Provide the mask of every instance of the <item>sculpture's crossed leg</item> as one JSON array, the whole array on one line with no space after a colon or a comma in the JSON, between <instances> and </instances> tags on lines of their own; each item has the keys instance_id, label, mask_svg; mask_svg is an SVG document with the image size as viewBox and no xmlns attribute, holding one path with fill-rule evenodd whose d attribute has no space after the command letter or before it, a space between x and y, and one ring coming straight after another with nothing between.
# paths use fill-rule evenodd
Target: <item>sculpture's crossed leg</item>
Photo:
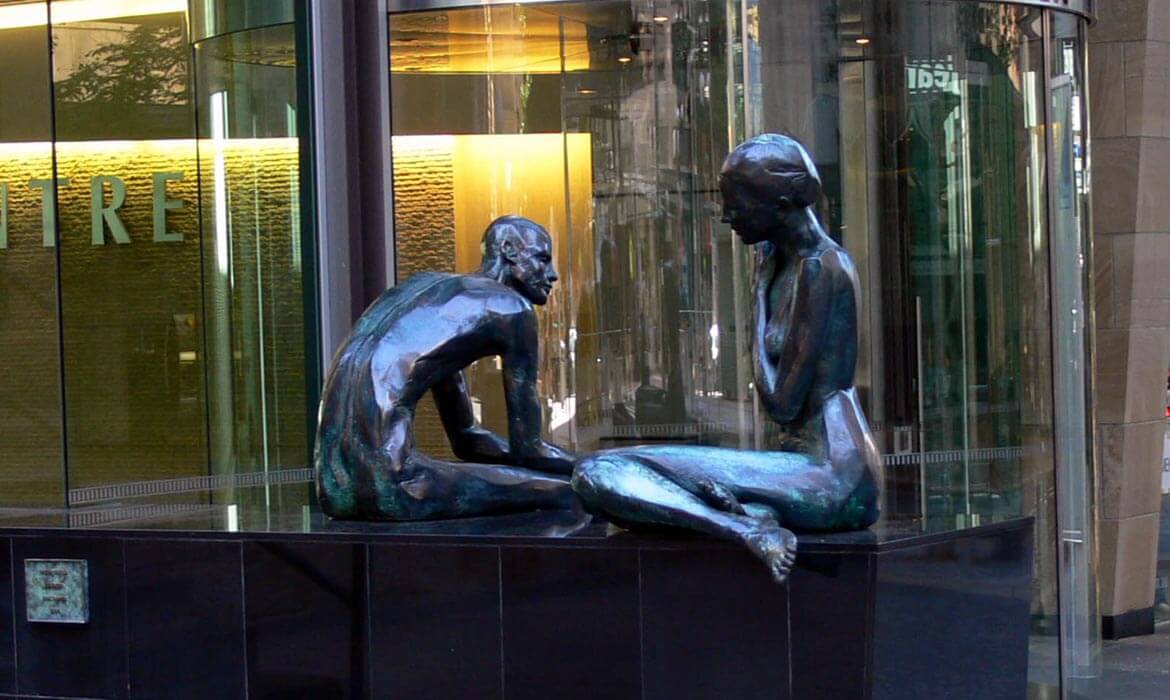
<instances>
[{"instance_id":1,"label":"sculpture's crossed leg","mask_svg":"<svg viewBox=\"0 0 1170 700\"><path fill-rule=\"evenodd\" d=\"M877 484L866 462L872 447L866 440L857 438L856 423L862 419L851 391L834 393L825 404L830 459L822 463L802 454L787 452L758 452L712 447L680 446L647 446L605 451L577 461L572 484L589 509L603 513L617 524L632 527L651 525L681 527L741 543L763 560L778 583L786 578L795 558L797 540L788 527L806 531L863 529L877 519Z\"/></svg>"},{"instance_id":2,"label":"sculpture's crossed leg","mask_svg":"<svg viewBox=\"0 0 1170 700\"><path fill-rule=\"evenodd\" d=\"M573 508L576 500L567 478L518 467L466 462L449 462L431 457L413 447L409 419L405 417L390 426L388 446L378 450L368 450L359 458L368 462L364 467L349 470L352 478L340 467L345 461L338 455L323 463L330 465L322 470L322 498L330 498L329 511L333 517L375 520L409 521L469 517L521 510Z\"/></svg>"},{"instance_id":3,"label":"sculpture's crossed leg","mask_svg":"<svg viewBox=\"0 0 1170 700\"><path fill-rule=\"evenodd\" d=\"M692 484L690 490L667 475L668 470L642 450L602 452L579 462L573 478L574 488L591 510L602 512L616 524L633 529L648 525L674 526L702 532L721 538L739 542L764 561L777 583L785 580L795 558L796 536L781 526L769 509L748 508L757 504L743 505L721 485L709 480Z\"/></svg>"}]
</instances>

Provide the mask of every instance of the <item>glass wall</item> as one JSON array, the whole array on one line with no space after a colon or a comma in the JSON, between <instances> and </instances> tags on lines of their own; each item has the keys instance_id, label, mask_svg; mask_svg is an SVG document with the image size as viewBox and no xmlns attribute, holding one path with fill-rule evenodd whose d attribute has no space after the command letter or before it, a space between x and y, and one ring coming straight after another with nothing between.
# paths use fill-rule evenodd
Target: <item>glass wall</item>
<instances>
[{"instance_id":1,"label":"glass wall","mask_svg":"<svg viewBox=\"0 0 1170 700\"><path fill-rule=\"evenodd\" d=\"M262 482L268 470L294 467L297 481L308 482L297 140L291 1L270 3L284 8L284 24L248 28L224 38L193 34L185 0L60 0L33 2L0 1L0 65L8 97L0 102L0 347L6 363L0 381L2 507L119 504L195 507L244 499L232 487Z\"/></svg>"},{"instance_id":2,"label":"glass wall","mask_svg":"<svg viewBox=\"0 0 1170 700\"><path fill-rule=\"evenodd\" d=\"M209 455L212 475L262 474L294 467L301 473L293 481L307 480L306 382L302 238L301 231L295 35L290 2L283 22L239 29L202 39L195 44L196 90L201 107L198 122L199 174L202 187L204 306L207 316L206 330ZM228 502L293 498L296 503L307 503L305 487L252 490L222 494Z\"/></svg>"},{"instance_id":3,"label":"glass wall","mask_svg":"<svg viewBox=\"0 0 1170 700\"><path fill-rule=\"evenodd\" d=\"M820 217L857 263L863 290L858 386L886 464L885 516L936 531L1031 515L1035 523L1031 691L1041 697L1059 688L1062 652L1069 670L1091 662L1091 527L1083 282L1085 163L1080 18L1023 6L943 0L751 0L745 3L622 1L503 4L394 14L389 17L397 278L422 270L470 271L478 267L482 229L499 214L527 215L551 231L561 281L541 315L541 383L546 431L554 441L581 452L636 442L664 441L755 448L773 447L780 437L755 402L746 329L752 258L720 220L717 171L729 148L750 135L777 130L808 144L826 185ZM505 421L498 364L487 360L468 373L483 424L503 432ZM424 449L446 450L436 416L415 432ZM1061 615L1058 592L1080 595L1078 623ZM1061 626L1083 646L1060 645Z\"/></svg>"},{"instance_id":4,"label":"glass wall","mask_svg":"<svg viewBox=\"0 0 1170 700\"><path fill-rule=\"evenodd\" d=\"M748 384L750 372L735 316L744 312L743 288L751 269L727 227L717 221L716 179L731 127L727 13L704 2L679 4L676 16L658 16L628 2L591 2L473 8L393 16L390 21L395 227L399 279L425 268L466 272L478 267L480 237L488 222L505 213L528 216L549 229L562 281L542 315L541 385L547 431L558 443L583 451L648 439L745 446L758 442ZM499 366L480 361L468 374L484 424L500 431L505 426ZM425 416L436 429L415 432L430 448L445 449L436 416Z\"/></svg>"},{"instance_id":5,"label":"glass wall","mask_svg":"<svg viewBox=\"0 0 1170 700\"><path fill-rule=\"evenodd\" d=\"M61 384L55 214L51 185L53 176L51 67L49 62L46 2L20 3L4 2L0 4L0 64L4 69L6 91L23 99L0 99L0 352L5 368L0 375L0 439L4 454L5 503L23 506L60 504L64 501L64 452ZM3 21L4 14L20 16L24 21Z\"/></svg>"}]
</instances>

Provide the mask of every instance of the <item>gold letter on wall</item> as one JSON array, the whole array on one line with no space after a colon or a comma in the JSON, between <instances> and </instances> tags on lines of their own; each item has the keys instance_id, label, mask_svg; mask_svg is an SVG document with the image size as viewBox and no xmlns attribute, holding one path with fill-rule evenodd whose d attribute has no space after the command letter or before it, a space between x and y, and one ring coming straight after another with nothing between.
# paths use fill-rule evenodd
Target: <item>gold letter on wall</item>
<instances>
[{"instance_id":1,"label":"gold letter on wall","mask_svg":"<svg viewBox=\"0 0 1170 700\"><path fill-rule=\"evenodd\" d=\"M180 172L155 172L153 176L153 195L152 199L153 213L153 241L158 242L183 242L183 232L167 232L166 227L166 211L184 208L184 200L176 199L167 199L166 194L166 182L171 181L183 181L184 175Z\"/></svg>"},{"instance_id":2,"label":"gold letter on wall","mask_svg":"<svg viewBox=\"0 0 1170 700\"><path fill-rule=\"evenodd\" d=\"M91 245L104 245L104 227L108 225L116 243L123 244L131 243L128 232L116 212L125 202L126 188L124 181L114 176L96 176L91 179ZM107 182L111 187L111 200L109 206L104 205L104 186Z\"/></svg>"},{"instance_id":3,"label":"gold letter on wall","mask_svg":"<svg viewBox=\"0 0 1170 700\"><path fill-rule=\"evenodd\" d=\"M43 247L53 247L56 242L55 230L56 220L56 198L54 192L50 189L55 181L48 179L30 179L29 186L33 188L38 188L42 190L42 231ZM69 185L69 178L57 178L55 182L58 189Z\"/></svg>"}]
</instances>

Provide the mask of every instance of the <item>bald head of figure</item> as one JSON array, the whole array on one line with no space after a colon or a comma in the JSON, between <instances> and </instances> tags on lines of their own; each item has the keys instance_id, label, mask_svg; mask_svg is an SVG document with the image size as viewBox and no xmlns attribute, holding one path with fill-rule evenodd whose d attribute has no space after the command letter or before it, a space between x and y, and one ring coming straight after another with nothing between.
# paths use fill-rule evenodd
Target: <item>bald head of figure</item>
<instances>
[{"instance_id":1,"label":"bald head of figure","mask_svg":"<svg viewBox=\"0 0 1170 700\"><path fill-rule=\"evenodd\" d=\"M752 244L766 239L770 231L787 215L812 206L818 201L822 188L818 172L806 149L796 140L780 134L763 134L741 144L726 157L720 175L720 186L724 207L723 221L730 224L745 243Z\"/></svg>"},{"instance_id":2,"label":"bald head of figure","mask_svg":"<svg viewBox=\"0 0 1170 700\"><path fill-rule=\"evenodd\" d=\"M551 237L545 229L531 220L517 216L504 216L493 221L484 232L482 243L483 260L480 273L510 287L534 304L541 305L546 304L553 285L559 278L553 265Z\"/></svg>"}]
</instances>

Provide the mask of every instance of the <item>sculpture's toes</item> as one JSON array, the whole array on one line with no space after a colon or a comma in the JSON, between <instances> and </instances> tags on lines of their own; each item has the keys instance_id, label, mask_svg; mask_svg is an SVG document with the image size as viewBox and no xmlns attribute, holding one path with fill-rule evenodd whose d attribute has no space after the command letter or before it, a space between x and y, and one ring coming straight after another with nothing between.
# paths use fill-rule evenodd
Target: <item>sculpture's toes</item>
<instances>
[{"instance_id":1,"label":"sculpture's toes","mask_svg":"<svg viewBox=\"0 0 1170 700\"><path fill-rule=\"evenodd\" d=\"M778 525L775 521L764 521L760 528L745 537L745 543L753 553L764 561L774 581L781 583L785 582L795 562L797 547L797 538L791 531Z\"/></svg>"}]
</instances>

